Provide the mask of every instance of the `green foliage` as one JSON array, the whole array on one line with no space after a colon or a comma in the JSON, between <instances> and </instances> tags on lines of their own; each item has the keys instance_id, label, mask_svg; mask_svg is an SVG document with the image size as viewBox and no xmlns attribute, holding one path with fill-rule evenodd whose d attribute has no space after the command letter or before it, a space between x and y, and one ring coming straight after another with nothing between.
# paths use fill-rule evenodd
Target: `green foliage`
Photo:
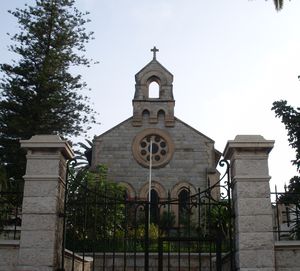
<instances>
[{"instance_id":1,"label":"green foliage","mask_svg":"<svg viewBox=\"0 0 300 271\"><path fill-rule=\"evenodd\" d=\"M294 108L286 103L288 101L281 100L273 103L272 111L274 110L277 118L278 116L281 120L285 127L288 132L288 138L289 144L296 152L296 156L294 160L292 160L292 164L296 166L298 171L300 170L300 108ZM295 176L290 179L289 184L285 193L280 196L279 202L286 205L291 217L291 238L300 240L300 221L299 217L300 211L300 176Z\"/></svg>"},{"instance_id":2,"label":"green foliage","mask_svg":"<svg viewBox=\"0 0 300 271\"><path fill-rule=\"evenodd\" d=\"M79 245L86 240L103 240L113 238L117 238L117 234L122 231L125 219L124 202L124 196L125 192L124 188L116 183L107 180L107 166L99 165L94 173L85 168L81 170L74 170L70 177L69 182L67 205L67 240L69 240L68 246Z\"/></svg>"},{"instance_id":3,"label":"green foliage","mask_svg":"<svg viewBox=\"0 0 300 271\"><path fill-rule=\"evenodd\" d=\"M8 181L6 173L5 167L0 165L0 193L2 190L6 190L6 189L8 185Z\"/></svg>"},{"instance_id":4,"label":"green foliage","mask_svg":"<svg viewBox=\"0 0 300 271\"><path fill-rule=\"evenodd\" d=\"M289 203L285 205L285 213L288 220L284 222L289 222L286 224L290 227L289 234L289 239L292 240L300 240L300 207L299 200L298 198L297 203L293 204L294 203ZM298 197L299 199L299 195L298 193Z\"/></svg>"},{"instance_id":5,"label":"green foliage","mask_svg":"<svg viewBox=\"0 0 300 271\"><path fill-rule=\"evenodd\" d=\"M276 11L278 11L278 12L282 10L284 5L284 0L273 0L273 1ZM269 0L264 0L267 1ZM290 1L292 0L288 0Z\"/></svg>"},{"instance_id":6,"label":"green foliage","mask_svg":"<svg viewBox=\"0 0 300 271\"><path fill-rule=\"evenodd\" d=\"M272 111L273 110L274 110L276 115L276 117L281 118L282 123L284 124L286 129L288 132L288 140L290 145L296 152L296 156L295 160L292 161L293 165L297 166L298 171L300 168L300 108L294 109L291 105L287 105L287 101L283 100L279 101L277 101L273 103Z\"/></svg>"},{"instance_id":7,"label":"green foliage","mask_svg":"<svg viewBox=\"0 0 300 271\"><path fill-rule=\"evenodd\" d=\"M289 184L287 188L287 192L283 194L280 198L280 202L286 204L298 204L296 205L300 206L300 176L294 176L294 177L290 179Z\"/></svg>"},{"instance_id":8,"label":"green foliage","mask_svg":"<svg viewBox=\"0 0 300 271\"><path fill-rule=\"evenodd\" d=\"M273 0L274 2L275 8L278 12L279 11L283 8L283 5L284 1L282 0Z\"/></svg>"},{"instance_id":9,"label":"green foliage","mask_svg":"<svg viewBox=\"0 0 300 271\"><path fill-rule=\"evenodd\" d=\"M76 154L75 158L77 161L77 167L84 167L88 168L91 166L92 158L92 150L93 144L91 140L85 139L86 141L86 143L81 143L80 141L77 145L81 148L80 150L76 150L75 153Z\"/></svg>"},{"instance_id":10,"label":"green foliage","mask_svg":"<svg viewBox=\"0 0 300 271\"><path fill-rule=\"evenodd\" d=\"M286 187L286 192L281 195L278 200L277 204L283 204L285 217L287 218L287 221L283 221L288 223L291 229L289 233L289 235L290 239L295 240L300 240L300 176L294 176L294 177L290 179L288 187Z\"/></svg>"},{"instance_id":11,"label":"green foliage","mask_svg":"<svg viewBox=\"0 0 300 271\"><path fill-rule=\"evenodd\" d=\"M287 104L287 101L281 100L282 101L277 101L273 103L272 111L273 110L275 111L276 117L280 118L285 127L288 132L288 138L289 144L296 152L296 156L294 160L292 160L292 164L296 166L298 171L300 170L300 108L295 109L291 106ZM290 181L288 188L289 194L284 195L286 201L288 198L292 201L296 200L292 194L298 194L300 191L300 176L294 176Z\"/></svg>"},{"instance_id":12,"label":"green foliage","mask_svg":"<svg viewBox=\"0 0 300 271\"><path fill-rule=\"evenodd\" d=\"M228 209L227 204L228 203L224 202L226 204L222 205L221 202L218 204L213 206L210 211L210 221L209 223L211 228L210 232L213 236L217 236L218 235L223 238L229 238L229 234L232 229L230 228L231 226L231 220L230 213Z\"/></svg>"},{"instance_id":13,"label":"green foliage","mask_svg":"<svg viewBox=\"0 0 300 271\"><path fill-rule=\"evenodd\" d=\"M158 202L157 220L151 220L150 226L148 221L149 211L149 202L142 199L128 199L124 188L116 183L107 180L107 167L101 165L94 171L89 171L86 166L79 170L75 166L69 179L67 205L67 248L72 251L123 252L141 252L147 250L157 252L160 248L164 251L175 252L195 252L199 251L203 252L216 251L216 237L220 237L222 249L228 251L232 228L229 205L228 201L223 201L210 203L205 201L197 202L188 200L182 209L178 199ZM178 217L174 214L175 209Z\"/></svg>"},{"instance_id":14,"label":"green foliage","mask_svg":"<svg viewBox=\"0 0 300 271\"><path fill-rule=\"evenodd\" d=\"M161 228L162 232L166 232L170 230L171 228L175 226L176 221L176 217L174 212L172 211L163 211L163 212L160 217L160 230Z\"/></svg>"},{"instance_id":15,"label":"green foliage","mask_svg":"<svg viewBox=\"0 0 300 271\"><path fill-rule=\"evenodd\" d=\"M0 84L0 165L5 166L7 171L8 177L21 178L25 169L25 155L19 146L18 139L27 139L36 134L60 134L64 136L73 135L78 135L86 130L84 124L95 123L94 114L88 103L88 99L79 92L87 87L79 75L70 74L70 68L76 66L89 66L92 62L85 57L85 45L92 37L92 33L86 31L85 26L88 21L87 17L88 13L82 13L75 6L75 0L36 0L35 6L29 6L25 5L24 9L18 9L9 12L17 19L20 31L10 37L13 43L8 49L17 55L16 59L12 64L2 63L0 69L2 76Z\"/></svg>"}]
</instances>

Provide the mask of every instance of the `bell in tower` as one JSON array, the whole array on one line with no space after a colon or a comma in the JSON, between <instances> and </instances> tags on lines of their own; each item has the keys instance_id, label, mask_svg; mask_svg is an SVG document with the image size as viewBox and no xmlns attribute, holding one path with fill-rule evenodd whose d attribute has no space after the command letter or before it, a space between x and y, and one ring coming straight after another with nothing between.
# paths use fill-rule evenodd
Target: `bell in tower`
<instances>
[{"instance_id":1,"label":"bell in tower","mask_svg":"<svg viewBox=\"0 0 300 271\"><path fill-rule=\"evenodd\" d=\"M175 101L173 97L173 75L162 65L158 62L156 58L156 54L159 50L155 47L151 50L153 53L153 59L141 70L135 75L135 93L133 101L133 115L132 126L142 126L143 115L149 115L149 122L153 124L157 123L159 116L164 116L164 122L166 127L174 127L174 111ZM150 85L154 84L155 82L158 86L158 95L154 97L150 96Z\"/></svg>"}]
</instances>

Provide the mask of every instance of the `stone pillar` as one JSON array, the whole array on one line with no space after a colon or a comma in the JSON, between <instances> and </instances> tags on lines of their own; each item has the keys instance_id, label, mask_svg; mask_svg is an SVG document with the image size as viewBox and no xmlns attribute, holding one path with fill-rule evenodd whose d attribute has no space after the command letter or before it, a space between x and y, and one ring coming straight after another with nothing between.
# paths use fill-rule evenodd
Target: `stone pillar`
<instances>
[{"instance_id":1,"label":"stone pillar","mask_svg":"<svg viewBox=\"0 0 300 271\"><path fill-rule=\"evenodd\" d=\"M56 135L37 135L28 140L21 140L21 147L27 149L27 161L24 190L24 194L22 210L22 223L19 256L18 271L53 271L58 269L61 260L61 256L63 231L63 219L60 214L63 212L65 176L66 174L66 161L74 156L73 152L68 143Z\"/></svg>"},{"instance_id":2,"label":"stone pillar","mask_svg":"<svg viewBox=\"0 0 300 271\"><path fill-rule=\"evenodd\" d=\"M270 178L268 170L268 155L274 145L274 141L266 140L261 136L257 135L239 135L233 140L228 141L224 151L224 158L231 161L231 173L233 185L233 198L235 213L235 236L236 260L237 270L250 271L258 270L271 271L275 271L274 243L273 234L272 213L269 183Z\"/></svg>"}]
</instances>

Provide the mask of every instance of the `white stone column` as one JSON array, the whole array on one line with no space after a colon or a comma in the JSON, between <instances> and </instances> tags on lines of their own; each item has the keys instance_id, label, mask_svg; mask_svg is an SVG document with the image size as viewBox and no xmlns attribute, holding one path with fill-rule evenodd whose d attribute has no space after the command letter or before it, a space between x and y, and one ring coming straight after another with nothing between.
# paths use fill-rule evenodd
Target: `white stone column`
<instances>
[{"instance_id":1,"label":"white stone column","mask_svg":"<svg viewBox=\"0 0 300 271\"><path fill-rule=\"evenodd\" d=\"M235 213L235 236L236 260L237 270L250 271L258 270L263 271L275 271L274 245L272 217L269 182L270 178L268 170L268 155L274 145L274 141L270 140L265 140L262 136L256 135L239 135L233 140L228 141L224 151L224 155L225 159L230 160L232 181L234 185L233 190L233 198Z\"/></svg>"},{"instance_id":2,"label":"white stone column","mask_svg":"<svg viewBox=\"0 0 300 271\"><path fill-rule=\"evenodd\" d=\"M65 188L66 161L74 156L73 152L68 143L56 135L37 135L28 140L21 140L21 147L27 149L27 161L24 190L24 194L22 210L22 223L20 244L18 270L35 271L53 271L58 269L61 260L61 256L63 231L63 219L60 215L63 211L64 196Z\"/></svg>"}]
</instances>

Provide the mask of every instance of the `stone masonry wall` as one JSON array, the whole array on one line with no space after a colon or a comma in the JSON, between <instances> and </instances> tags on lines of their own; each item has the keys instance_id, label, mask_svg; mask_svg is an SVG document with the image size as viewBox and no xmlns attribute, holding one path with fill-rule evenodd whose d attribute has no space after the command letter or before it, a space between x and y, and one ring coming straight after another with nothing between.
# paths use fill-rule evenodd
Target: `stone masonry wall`
<instances>
[{"instance_id":1,"label":"stone masonry wall","mask_svg":"<svg viewBox=\"0 0 300 271\"><path fill-rule=\"evenodd\" d=\"M0 271L16 271L17 269L19 250L19 245L20 241L18 240L0 240ZM65 271L78 271L82 271L82 267L83 263L82 257L76 254L74 255L70 251L66 250L65 255ZM84 263L84 270L86 271L90 271L91 269L92 263L92 259L86 257ZM72 266L74 266L74 269L72 270ZM74 261L73 259L74 256Z\"/></svg>"},{"instance_id":2,"label":"stone masonry wall","mask_svg":"<svg viewBox=\"0 0 300 271\"><path fill-rule=\"evenodd\" d=\"M141 127L133 127L131 118L95 139L94 144L92 165L104 164L108 166L109 170L109 179L118 182L126 182L132 184L137 194L143 186L148 182L149 169L144 167L137 163L132 154L132 144L133 140L138 133L148 128L159 128L169 133L174 143L175 149L173 157L166 166L152 170L152 180L161 183L166 191L171 190L178 182L189 182L196 188L200 187L203 188L207 186L207 169L214 166L214 143L213 141L177 119L175 122L175 126L166 128L162 120L157 124L146 124Z\"/></svg>"},{"instance_id":3,"label":"stone masonry wall","mask_svg":"<svg viewBox=\"0 0 300 271\"><path fill-rule=\"evenodd\" d=\"M0 271L14 271L16 270L16 266L18 262L19 244L19 240L0 240Z\"/></svg>"},{"instance_id":4,"label":"stone masonry wall","mask_svg":"<svg viewBox=\"0 0 300 271\"><path fill-rule=\"evenodd\" d=\"M275 255L276 271L299 271L300 269L300 241L279 241L275 243Z\"/></svg>"}]
</instances>

